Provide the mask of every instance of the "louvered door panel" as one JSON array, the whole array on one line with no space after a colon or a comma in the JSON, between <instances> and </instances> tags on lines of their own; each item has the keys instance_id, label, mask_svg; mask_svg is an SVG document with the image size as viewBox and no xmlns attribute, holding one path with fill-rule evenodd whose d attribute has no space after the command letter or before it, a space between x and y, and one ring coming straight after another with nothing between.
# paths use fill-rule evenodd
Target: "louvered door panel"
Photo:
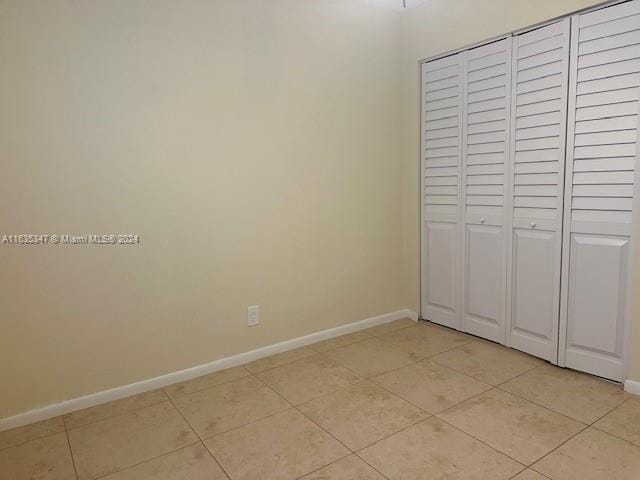
<instances>
[{"instance_id":1,"label":"louvered door panel","mask_svg":"<svg viewBox=\"0 0 640 480\"><path fill-rule=\"evenodd\" d=\"M632 233L632 212L638 149L638 117L640 94L640 0L628 2L572 17L572 52L569 115L567 174L565 190L565 225L563 265L563 295L561 341L561 364L616 380L623 380L625 373L625 334L628 322L630 291L628 244Z\"/></svg>"},{"instance_id":2,"label":"louvered door panel","mask_svg":"<svg viewBox=\"0 0 640 480\"><path fill-rule=\"evenodd\" d=\"M459 299L460 269L460 211L462 108L462 53L423 64L422 71L422 231L422 314L428 320L454 328L460 328Z\"/></svg>"},{"instance_id":3,"label":"louvered door panel","mask_svg":"<svg viewBox=\"0 0 640 480\"><path fill-rule=\"evenodd\" d=\"M513 37L512 82L511 157L514 161L511 170L509 188L511 199L507 300L507 345L556 363L559 316L565 150L569 61L570 19L565 20ZM544 71L532 74L539 66L544 66Z\"/></svg>"},{"instance_id":4,"label":"louvered door panel","mask_svg":"<svg viewBox=\"0 0 640 480\"><path fill-rule=\"evenodd\" d=\"M506 217L508 210L506 190L508 172L511 75L511 39L509 38L464 52L465 90L464 101L463 144L462 201L464 228L462 256L463 330L501 343L505 342L505 331L506 243L505 239Z\"/></svg>"}]
</instances>

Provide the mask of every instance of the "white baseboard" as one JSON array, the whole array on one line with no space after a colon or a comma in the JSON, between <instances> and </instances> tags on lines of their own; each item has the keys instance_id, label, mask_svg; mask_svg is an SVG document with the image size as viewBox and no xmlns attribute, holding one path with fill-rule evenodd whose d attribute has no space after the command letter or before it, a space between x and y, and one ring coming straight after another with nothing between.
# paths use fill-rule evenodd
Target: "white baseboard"
<instances>
[{"instance_id":1,"label":"white baseboard","mask_svg":"<svg viewBox=\"0 0 640 480\"><path fill-rule=\"evenodd\" d=\"M627 379L624 383L624 387L625 391L634 395L640 395L640 381L636 381Z\"/></svg>"},{"instance_id":2,"label":"white baseboard","mask_svg":"<svg viewBox=\"0 0 640 480\"><path fill-rule=\"evenodd\" d=\"M156 389L228 368L244 364L265 357L342 335L350 333L403 318L410 318L414 321L418 321L418 313L408 309L405 309L373 317L289 340L284 341L186 369L130 384L49 405L35 409L10 417L0 419L0 431L11 429L66 414L72 412Z\"/></svg>"}]
</instances>

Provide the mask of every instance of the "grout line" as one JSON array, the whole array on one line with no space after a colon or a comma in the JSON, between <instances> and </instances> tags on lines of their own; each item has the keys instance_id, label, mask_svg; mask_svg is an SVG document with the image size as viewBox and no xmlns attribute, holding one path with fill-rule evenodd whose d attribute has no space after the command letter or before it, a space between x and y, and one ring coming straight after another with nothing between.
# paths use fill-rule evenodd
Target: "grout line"
<instances>
[{"instance_id":1,"label":"grout line","mask_svg":"<svg viewBox=\"0 0 640 480\"><path fill-rule=\"evenodd\" d=\"M190 423L182 413L176 405L171 402L175 408L182 417L187 424L192 430L199 439L200 441L204 443L204 441L215 437L252 424L266 419L290 409L290 407L271 413L267 415L240 425L235 426L226 430L220 431L212 435L201 437L200 435ZM260 379L256 377L256 379L264 383ZM254 376L253 374L248 376Z\"/></svg>"},{"instance_id":2,"label":"grout line","mask_svg":"<svg viewBox=\"0 0 640 480\"><path fill-rule=\"evenodd\" d=\"M98 477L93 477L86 480L100 480L108 477L115 474L132 469L139 466L153 461L166 456L191 447L200 443L197 441L192 443L164 453L144 460L131 465L124 468L109 472L105 474Z\"/></svg>"},{"instance_id":3,"label":"grout line","mask_svg":"<svg viewBox=\"0 0 640 480\"><path fill-rule=\"evenodd\" d=\"M437 418L440 421L453 428L472 438L481 443L487 447L500 454L508 458L521 465L526 468L517 473L521 473L525 469L530 466L506 453L500 450L496 447L491 445L485 441L468 432L457 426L449 422L438 416L439 414L433 417Z\"/></svg>"},{"instance_id":4,"label":"grout line","mask_svg":"<svg viewBox=\"0 0 640 480\"><path fill-rule=\"evenodd\" d=\"M545 409L587 426L592 426L600 420L621 406L629 400L629 398L624 399L621 403L613 407L606 412L591 423L571 417L564 413L556 410L550 406L544 405L521 394L507 390L503 388L505 384L522 376L531 372L536 369L545 367L548 365L542 365L519 375L496 386L500 390L518 397ZM552 364L548 364L560 370L565 370Z\"/></svg>"},{"instance_id":5,"label":"grout line","mask_svg":"<svg viewBox=\"0 0 640 480\"><path fill-rule=\"evenodd\" d=\"M221 464L215 457L211 451L207 448L199 434L189 421L187 419L184 414L180 411L173 401L165 391L165 393L171 403L173 407L196 436L199 440L199 442L202 446L209 454L214 461L228 478L231 479L231 477Z\"/></svg>"},{"instance_id":6,"label":"grout line","mask_svg":"<svg viewBox=\"0 0 640 480\"><path fill-rule=\"evenodd\" d=\"M292 350L281 352L277 354L269 356L241 365L252 375L256 375L281 367L288 365L312 356L319 353L309 347L314 344L309 344ZM274 357L278 355L287 354L293 351L304 349L309 349L311 353L292 360L286 361L283 363L254 372L245 367L246 366L259 361Z\"/></svg>"},{"instance_id":7,"label":"grout line","mask_svg":"<svg viewBox=\"0 0 640 480\"><path fill-rule=\"evenodd\" d=\"M223 473L230 480L231 480L231 476L227 471L222 464L215 456L211 451L204 443L201 439L200 443L202 446L208 453L213 460L219 467Z\"/></svg>"},{"instance_id":8,"label":"grout line","mask_svg":"<svg viewBox=\"0 0 640 480\"><path fill-rule=\"evenodd\" d=\"M204 442L216 437L239 429L256 423L270 418L281 413L291 410L292 409L290 406L288 407L269 414L265 416L233 427L202 438L203 443Z\"/></svg>"},{"instance_id":9,"label":"grout line","mask_svg":"<svg viewBox=\"0 0 640 480\"><path fill-rule=\"evenodd\" d=\"M262 382L266 387L290 405L294 409L317 426L320 428L346 448L349 452L354 453L353 450L346 445L314 420L310 418L295 405L292 403L281 394L275 390L264 381L258 377L258 380Z\"/></svg>"},{"instance_id":10,"label":"grout line","mask_svg":"<svg viewBox=\"0 0 640 480\"><path fill-rule=\"evenodd\" d=\"M200 392L222 385L230 383L252 375L244 366L245 364L234 367L231 367L207 374L192 378L193 379L175 383L161 388L164 392L171 400L175 400ZM170 395L167 391L168 388L177 385L186 384L195 380L229 370L235 368L242 368L247 374L233 379L222 381L213 385L212 385L194 390L187 393L182 393L177 396Z\"/></svg>"},{"instance_id":11,"label":"grout line","mask_svg":"<svg viewBox=\"0 0 640 480\"><path fill-rule=\"evenodd\" d=\"M534 467L543 460L555 452L567 443L590 428L588 425L585 425L583 429L582 429L572 436L564 441L559 445L537 460L529 467L537 473L542 473L537 471Z\"/></svg>"},{"instance_id":12,"label":"grout line","mask_svg":"<svg viewBox=\"0 0 640 480\"><path fill-rule=\"evenodd\" d=\"M198 433L188 420L171 399L169 399L169 404L170 402L173 408L183 420L200 441L202 441L202 439Z\"/></svg>"},{"instance_id":13,"label":"grout line","mask_svg":"<svg viewBox=\"0 0 640 480\"><path fill-rule=\"evenodd\" d=\"M149 392L134 395L102 404L97 405L66 414L61 416L66 429L71 431L104 421L109 420L131 413L147 408L158 405L167 401L170 400L167 394L161 389L156 389ZM95 420L75 426L71 426L67 425L66 417L75 413L97 407L103 406L113 402L119 402L122 400L126 400L147 393L153 392L156 391L160 391L164 394L166 398L151 403L147 405L136 407Z\"/></svg>"},{"instance_id":14,"label":"grout line","mask_svg":"<svg viewBox=\"0 0 640 480\"><path fill-rule=\"evenodd\" d=\"M66 428L62 429L62 430L37 436L21 442L4 447L0 448L0 452L25 445L26 444L33 441L40 440L65 432L66 432ZM34 424L30 424L26 426L33 425ZM22 427L16 427L19 428L24 428ZM0 432L1 434L5 432ZM40 423L36 422L34 423ZM53 417L56 418L58 417Z\"/></svg>"},{"instance_id":15,"label":"grout line","mask_svg":"<svg viewBox=\"0 0 640 480\"><path fill-rule=\"evenodd\" d=\"M67 442L68 448L69 448L69 452L76 479L77 480L78 480L79 477L77 471L75 460L71 446L68 431L65 423L65 427L64 431ZM64 425L64 420L63 423Z\"/></svg>"},{"instance_id":16,"label":"grout line","mask_svg":"<svg viewBox=\"0 0 640 480\"><path fill-rule=\"evenodd\" d=\"M546 479L553 480L549 477L539 472L534 470L530 467L528 467L523 470L519 472L514 476L510 478L510 480L514 480L515 479L521 474L529 470L541 476Z\"/></svg>"},{"instance_id":17,"label":"grout line","mask_svg":"<svg viewBox=\"0 0 640 480\"><path fill-rule=\"evenodd\" d=\"M474 379L483 383L491 385L493 387L497 387L502 384L506 382L501 382L496 385L488 383L486 380L482 380L478 378L468 374L458 369L440 362L441 361L435 360L435 356L431 358L433 362L450 369L468 376ZM536 365L530 368L528 368L507 381L513 380L513 379L530 372L531 371L543 365ZM451 350L455 350L461 348L467 345L466 344ZM508 349L508 347L502 347Z\"/></svg>"},{"instance_id":18,"label":"grout line","mask_svg":"<svg viewBox=\"0 0 640 480\"><path fill-rule=\"evenodd\" d=\"M323 468L351 455L355 455L368 465L375 471L381 475L384 479L389 480L387 476L385 475L374 466L370 464L355 451L350 448L328 430L311 418L297 407L276 391L263 380L255 376L261 381L270 389L288 403L296 410L306 418L346 448L350 453L342 458L311 472L305 473L301 478ZM377 385L369 379L357 373L345 365L325 356L337 364L350 371L362 379L362 380L354 384L334 390L334 391L318 397L309 400L302 403L307 403L326 396L334 394L339 391L352 387L356 385L360 385L364 382L369 382L374 385ZM400 432L399 431L391 434L364 447L363 449L393 435ZM404 428L401 431L416 425L432 417L430 416L422 420ZM423 411L430 415L430 413L416 406L421 411ZM371 338L377 338L376 336ZM319 354L321 355L325 352ZM392 395L396 395L392 393Z\"/></svg>"},{"instance_id":19,"label":"grout line","mask_svg":"<svg viewBox=\"0 0 640 480\"><path fill-rule=\"evenodd\" d=\"M571 417L564 413L557 411L550 407L539 403L521 394L512 392L508 390L501 388L502 383L501 385L494 387L503 392L514 396L546 410L555 414L559 415L568 419L586 426L590 426L591 424L575 418Z\"/></svg>"},{"instance_id":20,"label":"grout line","mask_svg":"<svg viewBox=\"0 0 640 480\"><path fill-rule=\"evenodd\" d=\"M527 466L518 460L490 445L484 441L439 417L442 414L460 405L484 394L498 387L487 385L491 387L450 407L436 414L432 414L429 412L430 417L427 418L382 439L378 441L374 442L374 444L411 427L417 425L423 421L429 420L434 418L467 435L473 438L493 450L511 459L527 468ZM393 395L397 396L408 403L426 412L426 410L399 396L388 390L383 386L379 386Z\"/></svg>"},{"instance_id":21,"label":"grout line","mask_svg":"<svg viewBox=\"0 0 640 480\"><path fill-rule=\"evenodd\" d=\"M389 480L390 480L384 473L374 466L370 464L367 460L363 458L359 455L356 453L354 453L354 455L367 465L373 469L375 471L381 475L384 479Z\"/></svg>"},{"instance_id":22,"label":"grout line","mask_svg":"<svg viewBox=\"0 0 640 480\"><path fill-rule=\"evenodd\" d=\"M341 461L353 455L354 455L354 453L350 451L348 454L338 459L333 461L330 463L303 474L301 476L295 477L295 480L300 480L307 476L312 474Z\"/></svg>"},{"instance_id":23,"label":"grout line","mask_svg":"<svg viewBox=\"0 0 640 480\"><path fill-rule=\"evenodd\" d=\"M343 446L349 453L343 457L333 462L323 466L311 472L307 472L299 478L301 478L307 475L338 461L351 455L355 454L355 452L329 431L326 429L312 418L307 415L302 411L295 405L290 402L271 387L265 382L261 379L258 379L261 381L270 389L288 403L305 418L314 424L332 438ZM384 478L388 480L384 475L372 466L371 466L375 471L381 474ZM348 386L343 388L349 388Z\"/></svg>"}]
</instances>

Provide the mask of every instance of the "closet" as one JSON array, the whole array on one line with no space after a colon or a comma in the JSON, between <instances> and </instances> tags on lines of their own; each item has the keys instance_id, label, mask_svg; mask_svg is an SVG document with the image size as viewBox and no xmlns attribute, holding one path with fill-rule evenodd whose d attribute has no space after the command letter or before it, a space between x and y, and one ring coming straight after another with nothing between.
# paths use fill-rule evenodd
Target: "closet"
<instances>
[{"instance_id":1,"label":"closet","mask_svg":"<svg viewBox=\"0 0 640 480\"><path fill-rule=\"evenodd\" d=\"M635 169L638 158L638 119L640 100L640 0L632 0L581 13L422 64L422 318L504 344L561 365L617 380L625 379L627 329L631 311L631 273Z\"/></svg>"}]
</instances>

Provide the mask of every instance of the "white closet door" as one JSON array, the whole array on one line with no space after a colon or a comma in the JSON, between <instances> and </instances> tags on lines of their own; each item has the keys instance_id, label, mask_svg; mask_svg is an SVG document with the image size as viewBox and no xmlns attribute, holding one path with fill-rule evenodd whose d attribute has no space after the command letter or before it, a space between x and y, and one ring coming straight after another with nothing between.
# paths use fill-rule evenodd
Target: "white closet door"
<instances>
[{"instance_id":1,"label":"white closet door","mask_svg":"<svg viewBox=\"0 0 640 480\"><path fill-rule=\"evenodd\" d=\"M464 60L465 78L463 140L463 179L462 197L464 229L462 255L463 330L501 343L505 342L506 248L505 234L508 208L505 188L508 173L511 72L511 37L467 51Z\"/></svg>"},{"instance_id":2,"label":"white closet door","mask_svg":"<svg viewBox=\"0 0 640 480\"><path fill-rule=\"evenodd\" d=\"M511 225L509 255L507 306L507 345L556 363L558 343L565 151L569 57L570 19L565 20L513 37L511 136L511 154L512 162L509 186L511 197Z\"/></svg>"},{"instance_id":3,"label":"white closet door","mask_svg":"<svg viewBox=\"0 0 640 480\"><path fill-rule=\"evenodd\" d=\"M560 333L560 364L615 380L624 380L626 365L626 333L628 326L631 278L630 237L632 233L632 207L634 191L634 174L637 162L638 120L640 85L640 1L636 0L577 16L572 19L572 52L569 106L568 158L565 194L565 215L563 257L562 327Z\"/></svg>"},{"instance_id":4,"label":"white closet door","mask_svg":"<svg viewBox=\"0 0 640 480\"><path fill-rule=\"evenodd\" d=\"M460 236L461 137L462 131L462 53L423 64L422 71L422 252L422 316L428 320L456 329L460 328L459 292L460 272L459 240Z\"/></svg>"}]
</instances>

